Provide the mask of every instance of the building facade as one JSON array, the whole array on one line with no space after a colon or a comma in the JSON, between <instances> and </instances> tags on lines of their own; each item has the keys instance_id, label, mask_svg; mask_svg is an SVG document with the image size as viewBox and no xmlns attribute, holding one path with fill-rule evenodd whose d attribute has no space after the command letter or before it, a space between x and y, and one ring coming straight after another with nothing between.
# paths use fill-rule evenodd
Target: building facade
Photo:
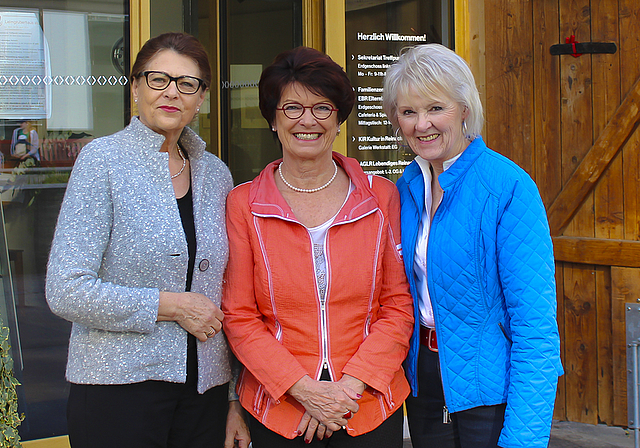
<instances>
[{"instance_id":1,"label":"building facade","mask_svg":"<svg viewBox=\"0 0 640 448\"><path fill-rule=\"evenodd\" d=\"M2 154L0 226L0 321L9 327L16 374L23 385L17 389L25 420L19 429L26 446L67 447L65 411L67 389L64 373L70 324L50 314L43 293L45 263L66 181L78 153L91 139L120 130L133 114L127 74L133 57L145 40L164 31L187 31L197 36L209 50L216 79L193 127L231 168L236 184L252 178L267 164L281 154L257 108L257 82L261 71L279 52L302 44L323 50L346 69L358 96L355 108L333 148L358 159L365 170L397 179L410 157L396 142L380 109L382 74L404 45L436 41L453 48L471 64L485 110L484 140L489 146L522 166L536 181L547 209L555 249L558 318L565 375L560 378L554 417L561 420L627 426L633 401L627 399L633 383L627 372L628 348L625 339L625 304L640 302L640 57L640 3L636 0L517 1L419 0L0 0L0 150ZM40 163L21 163L10 154L14 132L33 147L36 137ZM601 45L582 47L583 42L614 44L614 52L600 52Z\"/></svg>"},{"instance_id":2,"label":"building facade","mask_svg":"<svg viewBox=\"0 0 640 448\"><path fill-rule=\"evenodd\" d=\"M71 169L80 151L90 140L121 130L136 113L130 94L129 70L138 48L150 37L168 31L184 31L197 36L209 51L215 80L192 126L208 144L208 150L218 155L230 168L237 184L254 178L268 162L280 157L280 150L258 108L258 81L262 70L282 51L304 44L324 51L345 68L357 92L357 103L334 149L357 158L365 170L397 179L412 155L400 150L381 108L381 87L385 68L394 61L403 46L424 42L439 42L453 48L459 38L454 32L460 1L444 0L105 0L78 1L50 0L1 0L0 5L0 150L2 155L0 225L0 325L9 327L15 374L19 381L19 410L26 417L19 429L25 447L66 447L66 399L69 389L64 377L70 324L50 313L43 293L46 263L58 213Z\"/></svg>"}]
</instances>

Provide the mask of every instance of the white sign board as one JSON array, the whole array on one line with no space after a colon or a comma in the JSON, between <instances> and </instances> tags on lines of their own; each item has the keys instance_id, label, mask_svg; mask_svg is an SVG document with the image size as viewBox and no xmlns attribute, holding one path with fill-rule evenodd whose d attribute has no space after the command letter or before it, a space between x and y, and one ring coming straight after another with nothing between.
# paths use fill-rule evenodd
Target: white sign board
<instances>
[{"instance_id":1,"label":"white sign board","mask_svg":"<svg viewBox=\"0 0 640 448\"><path fill-rule=\"evenodd\" d=\"M38 18L37 12L8 10L0 8L0 118L7 119L41 119L50 117L50 90L51 80L48 48Z\"/></svg>"}]
</instances>

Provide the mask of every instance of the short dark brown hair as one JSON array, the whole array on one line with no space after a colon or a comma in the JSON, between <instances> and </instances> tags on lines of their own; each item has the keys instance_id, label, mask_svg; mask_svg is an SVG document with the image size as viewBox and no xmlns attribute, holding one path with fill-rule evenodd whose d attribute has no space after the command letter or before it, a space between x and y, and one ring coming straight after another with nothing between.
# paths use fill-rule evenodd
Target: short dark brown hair
<instances>
[{"instance_id":1,"label":"short dark brown hair","mask_svg":"<svg viewBox=\"0 0 640 448\"><path fill-rule=\"evenodd\" d=\"M264 118L272 125L275 121L276 109L285 88L293 83L297 83L318 95L326 97L339 109L337 115L339 123L343 123L349 115L355 102L355 93L348 77L344 70L327 55L315 49L301 46L281 53L275 58L274 62L263 71L259 82L259 107Z\"/></svg>"},{"instance_id":2,"label":"short dark brown hair","mask_svg":"<svg viewBox=\"0 0 640 448\"><path fill-rule=\"evenodd\" d=\"M152 58L159 52L163 50L171 50L179 54L190 58L196 63L200 71L200 78L204 79L206 89L211 86L212 73L207 53L205 49L198 39L191 35L186 33L164 33L148 40L143 46L138 53L134 64L131 70L131 83L140 76L145 70Z\"/></svg>"}]
</instances>

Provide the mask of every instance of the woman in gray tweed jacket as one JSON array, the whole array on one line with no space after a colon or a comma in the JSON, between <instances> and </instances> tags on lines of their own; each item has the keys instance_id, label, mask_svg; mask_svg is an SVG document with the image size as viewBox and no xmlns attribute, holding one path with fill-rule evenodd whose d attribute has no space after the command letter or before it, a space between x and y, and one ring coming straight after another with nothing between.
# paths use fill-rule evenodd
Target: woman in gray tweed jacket
<instances>
[{"instance_id":1,"label":"woman in gray tweed jacket","mask_svg":"<svg viewBox=\"0 0 640 448\"><path fill-rule=\"evenodd\" d=\"M68 427L72 447L218 447L248 444L248 433L238 401L228 401L229 382L232 378L229 351L222 330L221 289L228 253L224 214L226 197L233 185L229 170L218 158L205 150L206 144L188 126L201 106L212 77L205 49L193 36L171 32L149 40L139 52L131 74L133 96L140 112L122 132L96 139L84 148L76 162L61 209L51 251L46 282L47 300L54 313L72 322L66 378L71 382L68 409Z\"/></svg>"}]
</instances>

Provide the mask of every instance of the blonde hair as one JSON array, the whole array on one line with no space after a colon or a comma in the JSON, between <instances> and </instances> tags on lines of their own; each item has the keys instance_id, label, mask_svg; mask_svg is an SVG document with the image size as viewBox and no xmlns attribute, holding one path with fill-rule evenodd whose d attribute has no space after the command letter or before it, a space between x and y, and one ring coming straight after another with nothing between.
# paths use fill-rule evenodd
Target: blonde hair
<instances>
[{"instance_id":1,"label":"blonde hair","mask_svg":"<svg viewBox=\"0 0 640 448\"><path fill-rule=\"evenodd\" d=\"M454 52L443 45L431 43L403 49L398 61L387 70L384 82L383 99L383 107L387 117L395 129L399 129L397 114L397 100L399 95L408 95L411 89L419 94L432 97L439 97L445 94L463 107L467 108L469 113L465 120L467 137L472 140L479 136L484 122L482 105L472 72L466 62Z\"/></svg>"}]
</instances>

